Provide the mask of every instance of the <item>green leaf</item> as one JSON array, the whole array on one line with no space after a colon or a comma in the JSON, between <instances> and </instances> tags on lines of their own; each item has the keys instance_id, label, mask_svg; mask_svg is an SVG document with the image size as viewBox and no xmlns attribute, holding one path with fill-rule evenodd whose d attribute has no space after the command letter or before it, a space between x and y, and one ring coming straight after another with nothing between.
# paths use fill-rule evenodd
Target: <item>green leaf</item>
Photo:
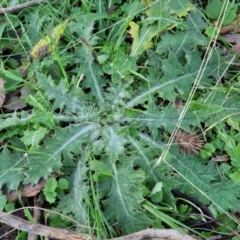
<instances>
[{"instance_id":1,"label":"green leaf","mask_svg":"<svg viewBox=\"0 0 240 240\"><path fill-rule=\"evenodd\" d=\"M14 210L15 210L15 203L10 201L11 202L8 202L5 206L5 208L6 212L10 212Z\"/></svg>"},{"instance_id":2,"label":"green leaf","mask_svg":"<svg viewBox=\"0 0 240 240\"><path fill-rule=\"evenodd\" d=\"M185 191L187 194L191 194L204 204L209 204L211 200L215 206L219 207L225 211L237 209L240 203L239 198L240 185L232 182L228 179L224 178L220 178L219 171L214 163L215 162L209 162L207 166L202 159L197 157L189 159L179 154L175 154L174 159L169 163L185 178L179 178L178 176L178 181L182 181L181 187L181 191ZM189 181L191 183L189 186Z\"/></svg>"},{"instance_id":3,"label":"green leaf","mask_svg":"<svg viewBox=\"0 0 240 240\"><path fill-rule=\"evenodd\" d=\"M221 182L212 184L212 190L208 192L208 197L209 195L210 199L214 199L214 202L224 210L227 211L229 210L234 211L237 209L238 209L240 203L239 198L240 194L239 196L240 187L239 183L234 183L231 181L227 179L223 179Z\"/></svg>"},{"instance_id":4,"label":"green leaf","mask_svg":"<svg viewBox=\"0 0 240 240\"><path fill-rule=\"evenodd\" d=\"M240 237L235 236L231 239L234 240L240 240Z\"/></svg>"},{"instance_id":5,"label":"green leaf","mask_svg":"<svg viewBox=\"0 0 240 240\"><path fill-rule=\"evenodd\" d=\"M159 94L164 100L175 101L177 91L179 95L186 96L190 93L193 84L196 78L199 71L199 64L201 64L201 54L194 46L194 49L190 51L184 51L183 59L177 57L174 53L170 52L167 58L161 61L162 74L157 74L158 70L155 65L151 60L149 63L150 67L148 67L149 76L146 77L149 82L148 86L142 89L141 88L141 92L138 90L133 98L125 104L129 108L130 108L154 98L155 94ZM217 78L217 71L211 69L219 68L217 67L216 60L219 54L217 51L213 51L210 59L207 66L205 67L202 79L202 84L204 84L204 79L210 75L215 78ZM220 71L223 72L224 68L220 69ZM209 80L205 83L209 84ZM174 66L174 68L171 67Z\"/></svg>"},{"instance_id":6,"label":"green leaf","mask_svg":"<svg viewBox=\"0 0 240 240\"><path fill-rule=\"evenodd\" d=\"M210 143L206 143L204 146L205 149L209 152L213 153L215 151L215 147L211 144Z\"/></svg>"},{"instance_id":7,"label":"green leaf","mask_svg":"<svg viewBox=\"0 0 240 240\"><path fill-rule=\"evenodd\" d=\"M46 200L50 203L54 203L56 200L57 193L55 192L50 192L44 191L44 196L45 194Z\"/></svg>"},{"instance_id":8,"label":"green leaf","mask_svg":"<svg viewBox=\"0 0 240 240\"><path fill-rule=\"evenodd\" d=\"M163 190L162 192L163 184L160 182L158 182L154 187L151 192L150 197L151 195L151 199L153 202L160 203L162 201L163 195Z\"/></svg>"},{"instance_id":9,"label":"green leaf","mask_svg":"<svg viewBox=\"0 0 240 240\"><path fill-rule=\"evenodd\" d=\"M17 88L17 84L22 83L20 82L24 82L24 81L18 72L17 72L13 70L7 70L1 67L0 66L1 76L2 78L8 81L6 82L5 87L5 88L11 90L9 89L14 90Z\"/></svg>"},{"instance_id":10,"label":"green leaf","mask_svg":"<svg viewBox=\"0 0 240 240\"><path fill-rule=\"evenodd\" d=\"M200 152L200 156L205 159L207 159L213 155L209 152L203 149L201 149Z\"/></svg>"},{"instance_id":11,"label":"green leaf","mask_svg":"<svg viewBox=\"0 0 240 240\"><path fill-rule=\"evenodd\" d=\"M53 109L57 109L58 108L63 109L66 105L66 111L69 111L68 110L72 112L78 111L82 111L83 108L80 99L82 96L82 91L76 89L71 91L69 91L67 82L65 79L61 79L60 84L56 85L50 75L48 78L44 75L37 72L38 86L45 91L45 96L46 96L48 100L54 100Z\"/></svg>"},{"instance_id":12,"label":"green leaf","mask_svg":"<svg viewBox=\"0 0 240 240\"><path fill-rule=\"evenodd\" d=\"M212 156L212 155L216 150L213 144L207 143L204 145L204 149L201 149L200 152L201 157L205 158L206 159Z\"/></svg>"},{"instance_id":13,"label":"green leaf","mask_svg":"<svg viewBox=\"0 0 240 240\"><path fill-rule=\"evenodd\" d=\"M239 170L235 172L230 174L231 175L229 175L232 180L237 183L240 183L240 170Z\"/></svg>"},{"instance_id":14,"label":"green leaf","mask_svg":"<svg viewBox=\"0 0 240 240\"><path fill-rule=\"evenodd\" d=\"M225 143L224 148L229 156L230 156L231 162L234 167L238 168L240 167L239 158L239 150L240 144L237 144L237 147L235 141L231 136L226 133L219 131L217 136Z\"/></svg>"},{"instance_id":15,"label":"green leaf","mask_svg":"<svg viewBox=\"0 0 240 240\"><path fill-rule=\"evenodd\" d=\"M224 25L228 25L232 23L237 16L238 5L233 3L234 2L231 2L229 7L228 8L228 9L225 16L224 17L223 23Z\"/></svg>"},{"instance_id":16,"label":"green leaf","mask_svg":"<svg viewBox=\"0 0 240 240\"><path fill-rule=\"evenodd\" d=\"M2 25L1 23L0 30L0 36L1 38L4 31L5 26L6 28L7 23L3 23Z\"/></svg>"},{"instance_id":17,"label":"green leaf","mask_svg":"<svg viewBox=\"0 0 240 240\"><path fill-rule=\"evenodd\" d=\"M89 229L93 229L98 239L108 239L116 237L113 226L123 235L149 228L164 228L163 224L180 230L178 224L186 217L172 218L168 214L175 215L176 200L170 191L177 188L208 206L212 203L219 205L214 210L221 215L223 211L239 209L239 146L240 138L238 134L240 117L238 77L228 73L228 68L233 61L231 53L224 55L221 46L212 47L208 52L209 39L204 33L209 23L204 16L203 10L197 7L188 0L152 0L132 1L112 0L111 2L94 0L91 5L82 0L82 6L72 8L70 21L59 44L59 49L41 62L34 61L30 64L27 75L27 80L23 80L12 68L10 61L3 59L2 73L8 85L7 93L11 89L22 89L26 84L36 91L26 97L27 108L12 112L4 109L1 115L0 187L12 191L25 184L37 184L41 178L49 181L43 191L47 204L62 216L50 213L50 224L61 228L74 227L76 231L89 234ZM9 23L0 31L2 48L11 44L10 38L12 29L28 29L21 40L27 52L41 34L49 33L57 21L55 14L66 16L68 8L52 9L40 4L31 12L25 11L24 22L20 21L23 12L13 17L13 28ZM198 156L182 155L176 142L168 143L176 126L189 133L203 127L206 144ZM213 156L227 153L232 160L217 164L209 159ZM179 212L185 214L190 213L192 209L178 201ZM13 54L21 53L22 47L16 43ZM158 167L156 163L164 153L168 154ZM58 180L53 179L52 172L64 177ZM70 217L78 223L74 226L66 217ZM52 13L47 17L42 14L46 9ZM106 15L108 7L115 12Z\"/></svg>"},{"instance_id":18,"label":"green leaf","mask_svg":"<svg viewBox=\"0 0 240 240\"><path fill-rule=\"evenodd\" d=\"M36 223L36 221L32 215L29 209L24 209L24 214L26 218L27 218L29 222L34 223Z\"/></svg>"},{"instance_id":19,"label":"green leaf","mask_svg":"<svg viewBox=\"0 0 240 240\"><path fill-rule=\"evenodd\" d=\"M149 111L145 111L145 112L141 114L136 114L135 112L135 116L131 116L129 117L127 116L120 120L124 121L122 122L126 121L131 123L136 122L140 125L142 124L152 129L152 128L156 128L163 127L166 131L171 132L173 131L179 118L181 114L182 109L176 109L172 106L170 105L165 107L162 111L159 111L159 109L153 107L152 110L150 107ZM187 112L185 116L185 121L182 122L181 127L183 129L189 131L189 125L195 126L199 126L199 120L196 115L195 115L191 113Z\"/></svg>"},{"instance_id":20,"label":"green leaf","mask_svg":"<svg viewBox=\"0 0 240 240\"><path fill-rule=\"evenodd\" d=\"M56 201L57 191L56 193L57 186L57 182L55 178L49 178L47 181L47 182L43 190L44 196L45 194L46 200L50 203L54 203Z\"/></svg>"},{"instance_id":21,"label":"green leaf","mask_svg":"<svg viewBox=\"0 0 240 240\"><path fill-rule=\"evenodd\" d=\"M106 84L106 79L102 78L103 74L102 66L99 65L94 63L91 59L89 59L86 67L84 70L85 78L83 82L82 81L83 86L91 89L92 91L93 96L95 96L98 102L99 100L100 104L102 102L104 102L103 93L103 88Z\"/></svg>"},{"instance_id":22,"label":"green leaf","mask_svg":"<svg viewBox=\"0 0 240 240\"><path fill-rule=\"evenodd\" d=\"M137 151L137 152L135 155L135 164L139 165L145 172L148 176L148 178L152 180L154 182L158 182L158 178L152 166L151 161L154 155L155 154L149 154L148 149L149 148L144 147L142 143L136 140L131 137L129 137L129 139L133 146Z\"/></svg>"},{"instance_id":23,"label":"green leaf","mask_svg":"<svg viewBox=\"0 0 240 240\"><path fill-rule=\"evenodd\" d=\"M180 0L174 1L176 0L172 0L170 1L169 2L168 7L170 8L172 12L173 12L179 17L186 17L188 13L189 12L195 9L195 7L190 1L186 0Z\"/></svg>"},{"instance_id":24,"label":"green leaf","mask_svg":"<svg viewBox=\"0 0 240 240\"><path fill-rule=\"evenodd\" d=\"M129 24L135 17L140 15L140 14L144 8L144 6L138 1L132 1L134 2L125 3L121 6L120 13L121 15L123 10L123 16L125 20L123 21L119 21L119 18L115 19L117 20L110 30L108 35L106 39L110 44L111 42L115 43L114 45L114 51L118 51L125 39L124 37ZM123 2L118 2L121 3Z\"/></svg>"},{"instance_id":25,"label":"green leaf","mask_svg":"<svg viewBox=\"0 0 240 240\"><path fill-rule=\"evenodd\" d=\"M179 225L183 227L184 225L175 219L168 215L164 213L163 212L158 210L156 206L152 204L145 200L143 204L143 206L145 209L156 217L158 222L160 221L165 223L172 228L177 230L179 231L183 230L179 227Z\"/></svg>"},{"instance_id":26,"label":"green leaf","mask_svg":"<svg viewBox=\"0 0 240 240\"><path fill-rule=\"evenodd\" d=\"M153 45L153 43L151 41L152 39L159 31L156 25L152 25L141 29L141 32L139 32L139 27L136 23L132 22L130 24L130 31L129 31L133 39L133 42L131 50L130 56L137 56L144 51L152 47Z\"/></svg>"},{"instance_id":27,"label":"green leaf","mask_svg":"<svg viewBox=\"0 0 240 240\"><path fill-rule=\"evenodd\" d=\"M15 112L11 115L12 116L3 120L2 121L0 126L0 130L3 129L5 129L10 127L15 126L15 127L21 125L21 126L27 124L29 122L30 122L34 115L34 114L35 113L31 114L24 112L21 114L21 117L18 116L16 112Z\"/></svg>"},{"instance_id":28,"label":"green leaf","mask_svg":"<svg viewBox=\"0 0 240 240\"><path fill-rule=\"evenodd\" d=\"M57 182L55 178L49 178L47 181L46 186L45 184L44 191L47 192L55 192L55 191L57 187Z\"/></svg>"},{"instance_id":29,"label":"green leaf","mask_svg":"<svg viewBox=\"0 0 240 240\"><path fill-rule=\"evenodd\" d=\"M5 195L1 195L0 198L0 210L1 212L4 208L7 202L7 196Z\"/></svg>"},{"instance_id":30,"label":"green leaf","mask_svg":"<svg viewBox=\"0 0 240 240\"><path fill-rule=\"evenodd\" d=\"M238 143L235 149L236 154L240 159L240 143Z\"/></svg>"},{"instance_id":31,"label":"green leaf","mask_svg":"<svg viewBox=\"0 0 240 240\"><path fill-rule=\"evenodd\" d=\"M199 115L203 115L207 116L215 114L220 112L224 110L224 107L221 106L216 104L202 103L201 103L198 101L191 101L190 106L190 110L197 113Z\"/></svg>"},{"instance_id":32,"label":"green leaf","mask_svg":"<svg viewBox=\"0 0 240 240\"><path fill-rule=\"evenodd\" d=\"M238 5L233 2L229 3L228 7L227 4L225 1L219 0L213 0L207 4L206 9L206 14L209 18L214 19L218 19L218 18L220 15L221 11L224 12L226 12L224 16L223 24L227 25L231 23L236 17L237 7ZM226 8L227 5L227 10ZM224 10L226 11L223 11Z\"/></svg>"},{"instance_id":33,"label":"green leaf","mask_svg":"<svg viewBox=\"0 0 240 240\"><path fill-rule=\"evenodd\" d=\"M227 124L233 128L231 129L234 129L238 132L240 132L240 130L238 122L231 118L230 118L226 120Z\"/></svg>"},{"instance_id":34,"label":"green leaf","mask_svg":"<svg viewBox=\"0 0 240 240\"><path fill-rule=\"evenodd\" d=\"M188 11L194 10L194 6L187 0L184 0L184 2L168 1L164 0L165 1L156 1L154 4L150 1L143 1L143 3L147 10L146 9L147 18L141 20L141 26L133 21L129 22L130 28L129 32L133 39L130 56L138 56L144 51L145 51L153 46L153 42L152 41L155 36L164 31L169 30L175 27L186 28L182 21L173 15L175 14L179 17L187 16Z\"/></svg>"},{"instance_id":35,"label":"green leaf","mask_svg":"<svg viewBox=\"0 0 240 240\"><path fill-rule=\"evenodd\" d=\"M16 239L17 240L24 240L28 238L28 233L23 231L19 233L18 234L18 235Z\"/></svg>"},{"instance_id":36,"label":"green leaf","mask_svg":"<svg viewBox=\"0 0 240 240\"><path fill-rule=\"evenodd\" d=\"M102 162L95 160L93 160L89 162L89 166L92 171L100 172L98 173L101 174L108 176L112 176L112 171L107 165Z\"/></svg>"},{"instance_id":37,"label":"green leaf","mask_svg":"<svg viewBox=\"0 0 240 240\"><path fill-rule=\"evenodd\" d=\"M23 169L22 169L24 161L26 160L23 154L11 153L5 148L1 151L1 155L0 174L0 185L1 187L6 186L9 192L13 190L17 190L19 186L19 184L24 180Z\"/></svg>"},{"instance_id":38,"label":"green leaf","mask_svg":"<svg viewBox=\"0 0 240 240\"><path fill-rule=\"evenodd\" d=\"M20 138L22 142L26 145L31 145L31 150L35 150L39 149L40 146L39 145L40 141L44 138L45 134L49 131L46 128L40 127L36 130L27 130L24 132L24 136L21 138Z\"/></svg>"},{"instance_id":39,"label":"green leaf","mask_svg":"<svg viewBox=\"0 0 240 240\"><path fill-rule=\"evenodd\" d=\"M87 210L87 203L89 200L89 194L88 177L86 173L87 173L88 169L86 166L86 161L88 156L83 155L85 156L80 159L80 157L69 179L70 187L69 192L64 194L60 196L60 201L57 207L56 206L56 211L60 211L65 215L72 214L74 215L74 219L78 221L78 223L82 224L82 225L86 226L89 220L89 216ZM89 230L83 227L78 229L82 231L80 232L85 232ZM71 204L68 203L71 202Z\"/></svg>"},{"instance_id":40,"label":"green leaf","mask_svg":"<svg viewBox=\"0 0 240 240\"><path fill-rule=\"evenodd\" d=\"M43 112L49 113L48 112L51 108L51 104L48 102L40 91L37 91L34 96L32 95L27 96L26 98L26 102L37 109Z\"/></svg>"},{"instance_id":41,"label":"green leaf","mask_svg":"<svg viewBox=\"0 0 240 240\"><path fill-rule=\"evenodd\" d=\"M83 24L85 22L87 23L103 19L111 19L111 15L110 17L108 14L104 13L87 13L89 14L83 13L85 14L81 13L83 14L75 14L74 17L78 23Z\"/></svg>"},{"instance_id":42,"label":"green leaf","mask_svg":"<svg viewBox=\"0 0 240 240\"><path fill-rule=\"evenodd\" d=\"M208 27L205 29L205 34L210 38L216 39L218 36L219 28L216 26L212 26L212 25Z\"/></svg>"},{"instance_id":43,"label":"green leaf","mask_svg":"<svg viewBox=\"0 0 240 240\"><path fill-rule=\"evenodd\" d=\"M180 214L184 214L189 213L189 207L190 209L189 205L185 204L180 204L178 208L178 210Z\"/></svg>"},{"instance_id":44,"label":"green leaf","mask_svg":"<svg viewBox=\"0 0 240 240\"><path fill-rule=\"evenodd\" d=\"M189 13L186 20L187 24L187 28L188 27L186 31L182 31L178 30L175 34L169 33L171 32L166 32L161 36L161 40L158 44L157 46L157 50L156 50L159 55L164 54L171 52L175 54L176 56L181 58L184 54L187 49L188 51L192 49L197 45L202 46L206 45L208 43L208 39L198 30L204 30L207 26L206 22L202 19L201 14L197 9Z\"/></svg>"},{"instance_id":45,"label":"green leaf","mask_svg":"<svg viewBox=\"0 0 240 240\"><path fill-rule=\"evenodd\" d=\"M111 60L106 64L103 67L104 72L110 75L111 74L112 75L112 79L115 84L119 83L125 76L130 74L131 71L135 71L137 70L136 59L135 57L130 57L125 53L124 49L119 49L114 55L113 59L109 59ZM114 79L118 79L118 81L116 80Z\"/></svg>"},{"instance_id":46,"label":"green leaf","mask_svg":"<svg viewBox=\"0 0 240 240\"><path fill-rule=\"evenodd\" d=\"M143 200L141 191L139 187L144 178L143 173L138 174L123 166L119 166L116 168L115 164L112 164L112 169L114 176L109 183L111 184L109 195L107 199L103 201L104 206L105 210L104 215L111 223L115 223L119 227L121 227L123 234L127 234L135 232L141 229L143 229L151 223L151 221L141 210L140 204ZM118 208L115 207L118 206Z\"/></svg>"},{"instance_id":47,"label":"green leaf","mask_svg":"<svg viewBox=\"0 0 240 240\"><path fill-rule=\"evenodd\" d=\"M124 144L126 140L125 139L123 134L118 134L117 130L118 126L116 125L114 126L106 126L103 130L103 135L105 139L107 142L105 149L108 154L111 158L113 162L117 160L118 160L119 155L123 153L124 151Z\"/></svg>"},{"instance_id":48,"label":"green leaf","mask_svg":"<svg viewBox=\"0 0 240 240\"><path fill-rule=\"evenodd\" d=\"M60 178L58 181L58 188L59 186L62 190L63 188L64 190L69 188L69 181L68 180L64 178Z\"/></svg>"},{"instance_id":49,"label":"green leaf","mask_svg":"<svg viewBox=\"0 0 240 240\"><path fill-rule=\"evenodd\" d=\"M50 176L52 172L58 172L62 165L62 156L64 155L66 160L73 157L71 153L79 154L84 152L83 148L79 147L88 140L89 140L89 136L94 129L95 131L98 125L93 124L85 125L72 125L65 128L55 127L55 134L51 137L45 139L44 145L47 145L41 153L41 147L38 154L33 155L29 155L28 160L25 165L28 170L24 172L26 176L25 181L26 185L28 183L36 184L42 176L45 180Z\"/></svg>"},{"instance_id":50,"label":"green leaf","mask_svg":"<svg viewBox=\"0 0 240 240\"><path fill-rule=\"evenodd\" d=\"M209 2L206 7L206 14L209 18L216 19L219 17L221 10L223 6L223 2L220 0L213 0Z\"/></svg>"}]
</instances>

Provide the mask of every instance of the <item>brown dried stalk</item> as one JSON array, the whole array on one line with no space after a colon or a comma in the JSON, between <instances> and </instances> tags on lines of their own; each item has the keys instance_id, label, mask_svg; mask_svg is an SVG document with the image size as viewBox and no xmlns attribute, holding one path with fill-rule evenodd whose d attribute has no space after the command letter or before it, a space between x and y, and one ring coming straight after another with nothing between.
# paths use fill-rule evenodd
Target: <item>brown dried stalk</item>
<instances>
[{"instance_id":1,"label":"brown dried stalk","mask_svg":"<svg viewBox=\"0 0 240 240\"><path fill-rule=\"evenodd\" d=\"M13 227L13 228L43 236L61 240L85 240L96 239L98 238L85 234L76 233L65 229L59 229L46 226L39 224L34 224L13 215L9 213L0 212L0 222L4 223ZM181 233L173 229L164 229L160 230L156 229L147 229L133 234L112 239L113 240L132 240L149 239L164 240L168 239L181 240L197 240L189 235Z\"/></svg>"},{"instance_id":2,"label":"brown dried stalk","mask_svg":"<svg viewBox=\"0 0 240 240\"><path fill-rule=\"evenodd\" d=\"M35 6L46 1L47 0L35 0L31 1L24 3L16 5L11 7L3 8L0 6L0 14L12 13L15 12L20 11L26 8L30 7Z\"/></svg>"}]
</instances>

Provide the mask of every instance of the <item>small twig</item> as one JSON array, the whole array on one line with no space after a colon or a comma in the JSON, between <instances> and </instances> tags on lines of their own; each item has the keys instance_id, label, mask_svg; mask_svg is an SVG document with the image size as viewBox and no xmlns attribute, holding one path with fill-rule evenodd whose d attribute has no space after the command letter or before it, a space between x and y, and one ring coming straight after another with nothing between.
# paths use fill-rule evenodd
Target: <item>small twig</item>
<instances>
[{"instance_id":1,"label":"small twig","mask_svg":"<svg viewBox=\"0 0 240 240\"><path fill-rule=\"evenodd\" d=\"M0 14L12 13L18 11L19 11L26 8L34 6L46 1L47 0L35 0L31 1L24 3L13 6L12 7L2 8L0 4Z\"/></svg>"}]
</instances>

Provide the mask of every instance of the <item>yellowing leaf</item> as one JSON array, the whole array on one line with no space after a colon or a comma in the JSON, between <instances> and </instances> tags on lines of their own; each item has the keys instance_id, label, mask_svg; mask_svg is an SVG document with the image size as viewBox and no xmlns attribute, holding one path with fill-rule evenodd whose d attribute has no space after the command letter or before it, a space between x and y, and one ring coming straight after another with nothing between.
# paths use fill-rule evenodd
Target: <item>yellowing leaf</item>
<instances>
[{"instance_id":1,"label":"yellowing leaf","mask_svg":"<svg viewBox=\"0 0 240 240\"><path fill-rule=\"evenodd\" d=\"M139 26L134 22L130 22L130 24L129 24L131 28L130 28L129 32L131 35L133 39L132 48L133 49L131 50L136 49L137 44L139 40Z\"/></svg>"},{"instance_id":2,"label":"yellowing leaf","mask_svg":"<svg viewBox=\"0 0 240 240\"><path fill-rule=\"evenodd\" d=\"M179 17L186 17L188 13L189 12L196 9L196 7L188 0L183 0L179 1L171 0L168 5L173 13L174 13Z\"/></svg>"},{"instance_id":3,"label":"yellowing leaf","mask_svg":"<svg viewBox=\"0 0 240 240\"><path fill-rule=\"evenodd\" d=\"M33 48L30 54L30 57L31 61L35 59L41 60L52 52L52 49L54 49L56 45L59 41L61 36L65 30L70 19L69 17L67 20L66 20L62 23L58 25L52 30L51 34L46 36L45 38L40 40Z\"/></svg>"},{"instance_id":4,"label":"yellowing leaf","mask_svg":"<svg viewBox=\"0 0 240 240\"><path fill-rule=\"evenodd\" d=\"M153 25L152 25L148 27L144 27L139 30L139 26L134 22L130 22L130 26L131 28L129 31L133 39L133 41L130 55L132 56L136 56L143 52L144 51L152 47L153 43L152 45L151 39L158 33L157 28L157 26Z\"/></svg>"}]
</instances>

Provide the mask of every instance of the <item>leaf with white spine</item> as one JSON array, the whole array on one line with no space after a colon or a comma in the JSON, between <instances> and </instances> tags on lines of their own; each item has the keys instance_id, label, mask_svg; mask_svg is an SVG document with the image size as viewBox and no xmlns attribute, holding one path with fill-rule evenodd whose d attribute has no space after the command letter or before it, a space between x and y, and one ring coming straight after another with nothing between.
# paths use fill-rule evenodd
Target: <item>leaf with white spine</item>
<instances>
[{"instance_id":1,"label":"leaf with white spine","mask_svg":"<svg viewBox=\"0 0 240 240\"><path fill-rule=\"evenodd\" d=\"M47 179L50 176L52 172L56 172L60 171L62 164L62 157L63 155L67 158L73 154L79 154L84 152L84 148L81 148L81 144L89 141L89 136L94 130L98 132L96 124L80 125L75 124L65 128L55 128L55 135L52 136L44 141L45 146L44 150L39 149L40 154L30 155L26 164L25 165L26 169L25 174L26 176L25 183L29 183L36 184L39 180L41 178ZM69 159L64 159L66 161Z\"/></svg>"}]
</instances>

